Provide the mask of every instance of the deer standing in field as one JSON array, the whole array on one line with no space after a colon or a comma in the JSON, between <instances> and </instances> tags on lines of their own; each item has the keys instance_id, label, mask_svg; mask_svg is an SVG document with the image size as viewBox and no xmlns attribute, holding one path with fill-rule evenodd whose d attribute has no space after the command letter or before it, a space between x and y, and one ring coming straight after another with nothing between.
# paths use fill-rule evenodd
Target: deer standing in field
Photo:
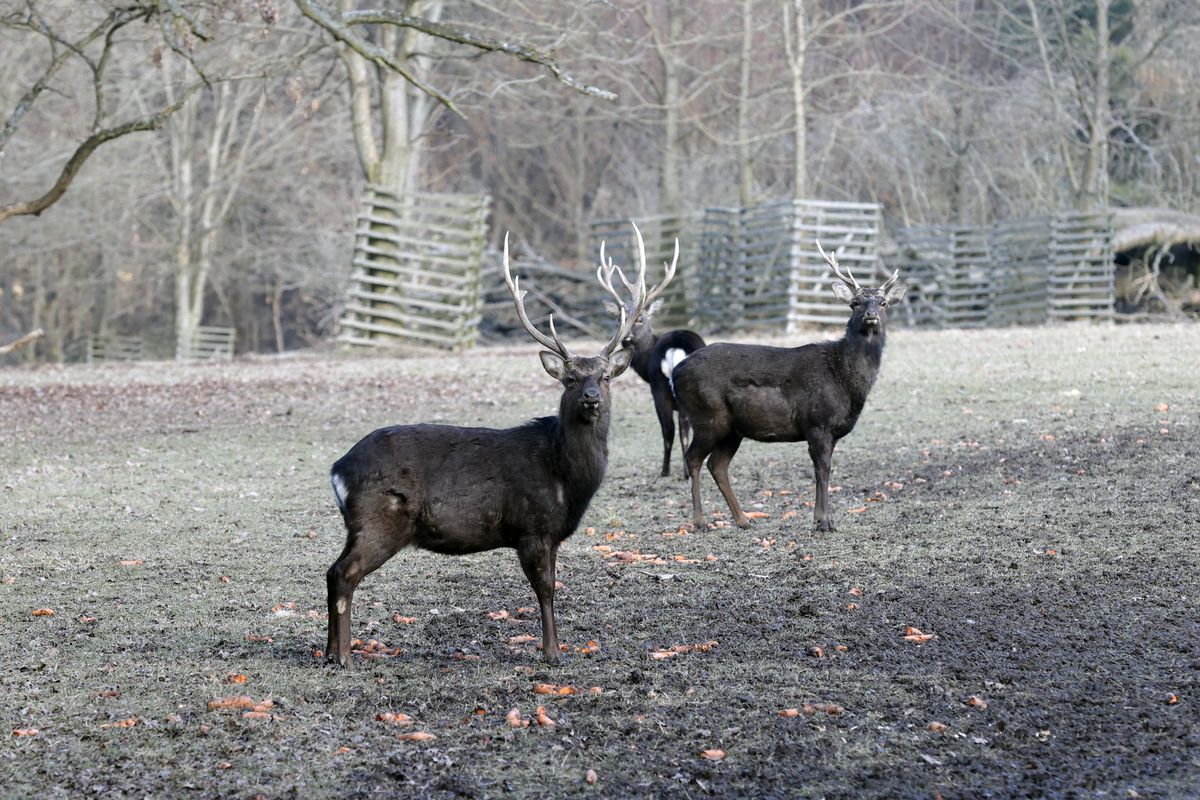
<instances>
[{"instance_id":1,"label":"deer standing in field","mask_svg":"<svg viewBox=\"0 0 1200 800\"><path fill-rule=\"evenodd\" d=\"M631 351L617 349L646 302L645 256L639 233L639 275L632 284L610 261L597 268L597 277L607 292L620 299L612 281L615 270L630 295L630 315L621 314L617 333L596 357L574 356L558 337L551 318L547 337L527 317L518 278L511 277L506 235L502 268L519 317L530 336L547 349L539 354L543 368L563 385L558 416L542 417L510 429L471 428L429 424L390 426L368 434L331 467L331 482L348 533L344 549L327 574L329 619L327 657L345 667L351 667L351 608L353 593L364 578L409 544L439 553L456 555L513 547L540 604L543 657L549 665L561 660L554 615L556 557L560 543L572 534L604 478L611 411L610 382L630 365Z\"/></svg>"},{"instance_id":2,"label":"deer standing in field","mask_svg":"<svg viewBox=\"0 0 1200 800\"><path fill-rule=\"evenodd\" d=\"M739 528L751 525L733 493L728 474L729 465L744 438L767 442L806 440L815 471L816 493L814 516L816 530L833 531L828 498L832 453L837 442L852 431L879 370L886 337L887 307L901 300L907 287L898 283L898 270L878 289L862 288L847 267L846 273L817 243L817 247L840 281L832 284L833 294L850 306L851 312L843 338L791 348L736 344L714 344L693 353L676 367L672 380L676 399L693 424L694 436L684 458L691 480L694 523L698 529L704 524L700 488L700 468L706 457L709 469Z\"/></svg>"},{"instance_id":3,"label":"deer standing in field","mask_svg":"<svg viewBox=\"0 0 1200 800\"><path fill-rule=\"evenodd\" d=\"M629 332L622 341L622 345L633 353L631 366L639 376L649 384L663 439L663 459L661 475L668 476L670 472L670 459L676 427L675 416L678 411L681 456L686 449L689 431L688 418L679 410L670 386L670 376L675 366L689 354L706 345L699 333L685 329L673 330L660 336L652 333L651 320L661 308L663 302L659 297L666 284L665 282L648 295L645 310L635 316ZM668 270L673 275L678 260L679 246L676 239L673 258ZM607 309L615 315L620 313L618 306L608 302ZM685 463L684 478L688 475Z\"/></svg>"}]
</instances>

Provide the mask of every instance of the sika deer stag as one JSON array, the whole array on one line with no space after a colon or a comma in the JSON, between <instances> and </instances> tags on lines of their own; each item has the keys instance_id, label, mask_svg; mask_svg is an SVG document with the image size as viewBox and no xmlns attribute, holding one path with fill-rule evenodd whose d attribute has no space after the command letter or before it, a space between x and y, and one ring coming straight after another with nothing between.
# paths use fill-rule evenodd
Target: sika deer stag
<instances>
[{"instance_id":1,"label":"sika deer stag","mask_svg":"<svg viewBox=\"0 0 1200 800\"><path fill-rule=\"evenodd\" d=\"M713 344L692 354L676 367L672 378L676 398L694 426L694 437L684 456L691 480L694 523L698 528L704 524L699 481L701 464L708 458L708 467L740 528L751 525L733 493L728 474L729 465L744 438L760 441L807 441L816 479L815 528L822 531L833 530L828 498L832 453L837 442L852 431L877 376L885 343L888 306L901 300L907 287L897 283L898 270L878 289L861 288L848 269L843 274L835 258L825 253L818 242L818 248L840 281L831 285L835 295L850 306L851 314L842 339L789 348L733 344Z\"/></svg>"},{"instance_id":2,"label":"sika deer stag","mask_svg":"<svg viewBox=\"0 0 1200 800\"><path fill-rule=\"evenodd\" d=\"M646 302L645 261L640 262L638 279L631 283L611 263L597 268L597 276L605 290L614 295L614 270L630 294L631 317L622 313L618 332L596 357L574 356L558 337L551 317L549 338L528 320L518 279L510 276L507 235L504 250L504 274L523 327L547 350L539 354L544 369L563 384L558 416L538 418L518 427L506 429L469 428L429 424L388 427L371 432L331 467L331 483L348 532L345 548L327 573L329 617L327 658L350 668L351 605L354 591L362 580L408 544L452 556L506 547L514 548L540 603L543 659L551 665L560 661L553 606L557 550L562 542L573 532L602 481L607 464L607 438L611 416L610 381L628 367L632 354L616 349Z\"/></svg>"},{"instance_id":3,"label":"sika deer stag","mask_svg":"<svg viewBox=\"0 0 1200 800\"><path fill-rule=\"evenodd\" d=\"M661 292L674 276L679 254L679 245L676 239L673 259L666 269L666 277L663 283L647 297L645 311L633 316L633 324L621 343L624 347L632 350L633 356L631 365L637 374L649 384L663 439L663 459L661 476L669 476L671 452L676 429L675 416L678 411L681 452L686 450L689 431L688 419L678 408L670 386L670 376L675 366L689 354L706 345L699 333L685 329L673 330L660 336L653 333L650 321L662 306ZM615 315L619 313L618 305L607 303L606 308ZM605 257L602 244L601 261ZM684 479L688 475L685 464Z\"/></svg>"}]
</instances>

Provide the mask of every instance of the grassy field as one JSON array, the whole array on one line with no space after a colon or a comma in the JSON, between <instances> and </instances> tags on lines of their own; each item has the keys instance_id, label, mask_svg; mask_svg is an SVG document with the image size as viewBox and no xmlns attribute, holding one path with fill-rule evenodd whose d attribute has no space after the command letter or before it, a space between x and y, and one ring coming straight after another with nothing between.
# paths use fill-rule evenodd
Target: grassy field
<instances>
[{"instance_id":1,"label":"grassy field","mask_svg":"<svg viewBox=\"0 0 1200 800\"><path fill-rule=\"evenodd\" d=\"M679 533L691 510L685 482L657 476L661 449L648 389L631 373L617 381L608 478L559 559L558 627L570 651L562 668L545 668L537 654L537 605L511 550L454 558L406 550L366 580L355 596L354 630L369 652L347 673L324 665L324 574L345 540L327 481L328 465L372 428L418 420L504 427L554 411L559 393L529 347L405 359L308 356L207 365L146 364L0 371L0 649L4 718L0 796L407 797L1195 797L1200 789L1200 458L1200 326L1067 326L1037 329L892 333L882 373L857 428L834 453L836 533L811 533L812 471L804 445L746 443L733 463L734 485L747 509L766 513L749 532L723 526L727 511L706 473L703 496L716 528ZM245 695L260 709L208 708L211 701ZM540 705L553 725L510 726L510 711L532 720ZM574 688L574 694L537 694L537 683ZM933 636L923 643L905 639L909 627Z\"/></svg>"}]
</instances>

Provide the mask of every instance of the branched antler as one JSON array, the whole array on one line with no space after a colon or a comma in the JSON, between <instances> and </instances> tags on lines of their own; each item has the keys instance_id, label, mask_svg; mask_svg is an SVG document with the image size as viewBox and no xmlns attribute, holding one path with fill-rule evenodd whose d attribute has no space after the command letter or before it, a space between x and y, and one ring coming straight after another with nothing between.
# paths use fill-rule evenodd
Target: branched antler
<instances>
[{"instance_id":1,"label":"branched antler","mask_svg":"<svg viewBox=\"0 0 1200 800\"><path fill-rule=\"evenodd\" d=\"M644 240L636 224L632 223L637 243L639 272L637 281L633 282L628 281L620 267L615 267L610 257L606 259L604 242L601 246L601 263L597 268L597 278L603 288L616 300L620 315L620 323L618 333L601 352L604 357L611 355L623 340L652 297L657 296L672 278L674 273L674 262L664 281L648 293L646 289L646 258ZM632 302L628 307L615 288L612 280L614 271L631 295Z\"/></svg>"},{"instance_id":2,"label":"branched antler","mask_svg":"<svg viewBox=\"0 0 1200 800\"><path fill-rule=\"evenodd\" d=\"M538 342L548 349L558 354L565 360L569 360L573 357L567 347L561 342L554 328L553 315L550 316L549 325L553 339L544 335L530 320L525 310L523 300L527 293L519 288L519 276L515 278L511 275L509 260L509 236L507 232L504 239L503 262L503 271L505 280L513 297L519 319L529 334Z\"/></svg>"},{"instance_id":3,"label":"branched antler","mask_svg":"<svg viewBox=\"0 0 1200 800\"><path fill-rule=\"evenodd\" d=\"M840 280L857 293L861 291L861 287L847 266L845 274L843 273L836 259L836 255L832 256L826 253L820 244L819 240L815 240L818 250Z\"/></svg>"}]
</instances>

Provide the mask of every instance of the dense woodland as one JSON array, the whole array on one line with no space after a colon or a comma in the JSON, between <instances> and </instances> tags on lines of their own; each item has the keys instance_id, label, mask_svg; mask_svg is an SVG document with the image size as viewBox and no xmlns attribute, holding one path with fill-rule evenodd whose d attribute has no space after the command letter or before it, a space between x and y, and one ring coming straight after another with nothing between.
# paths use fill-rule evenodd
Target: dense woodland
<instances>
[{"instance_id":1,"label":"dense woodland","mask_svg":"<svg viewBox=\"0 0 1200 800\"><path fill-rule=\"evenodd\" d=\"M351 230L360 192L368 180L402 191L481 192L493 196L492 239L511 229L542 256L569 265L590 263L590 221L798 197L880 202L888 225L983 223L1061 208L1150 207L1200 214L1200 62L1195 56L1200 7L1194 0L590 0L569 3L546 0L2 0L0 18L0 344L36 326L47 333L23 358L70 359L87 333L139 333L168 353L179 326L207 323L237 326L241 351L274 351L315 345L333 332L351 253Z\"/></svg>"}]
</instances>

